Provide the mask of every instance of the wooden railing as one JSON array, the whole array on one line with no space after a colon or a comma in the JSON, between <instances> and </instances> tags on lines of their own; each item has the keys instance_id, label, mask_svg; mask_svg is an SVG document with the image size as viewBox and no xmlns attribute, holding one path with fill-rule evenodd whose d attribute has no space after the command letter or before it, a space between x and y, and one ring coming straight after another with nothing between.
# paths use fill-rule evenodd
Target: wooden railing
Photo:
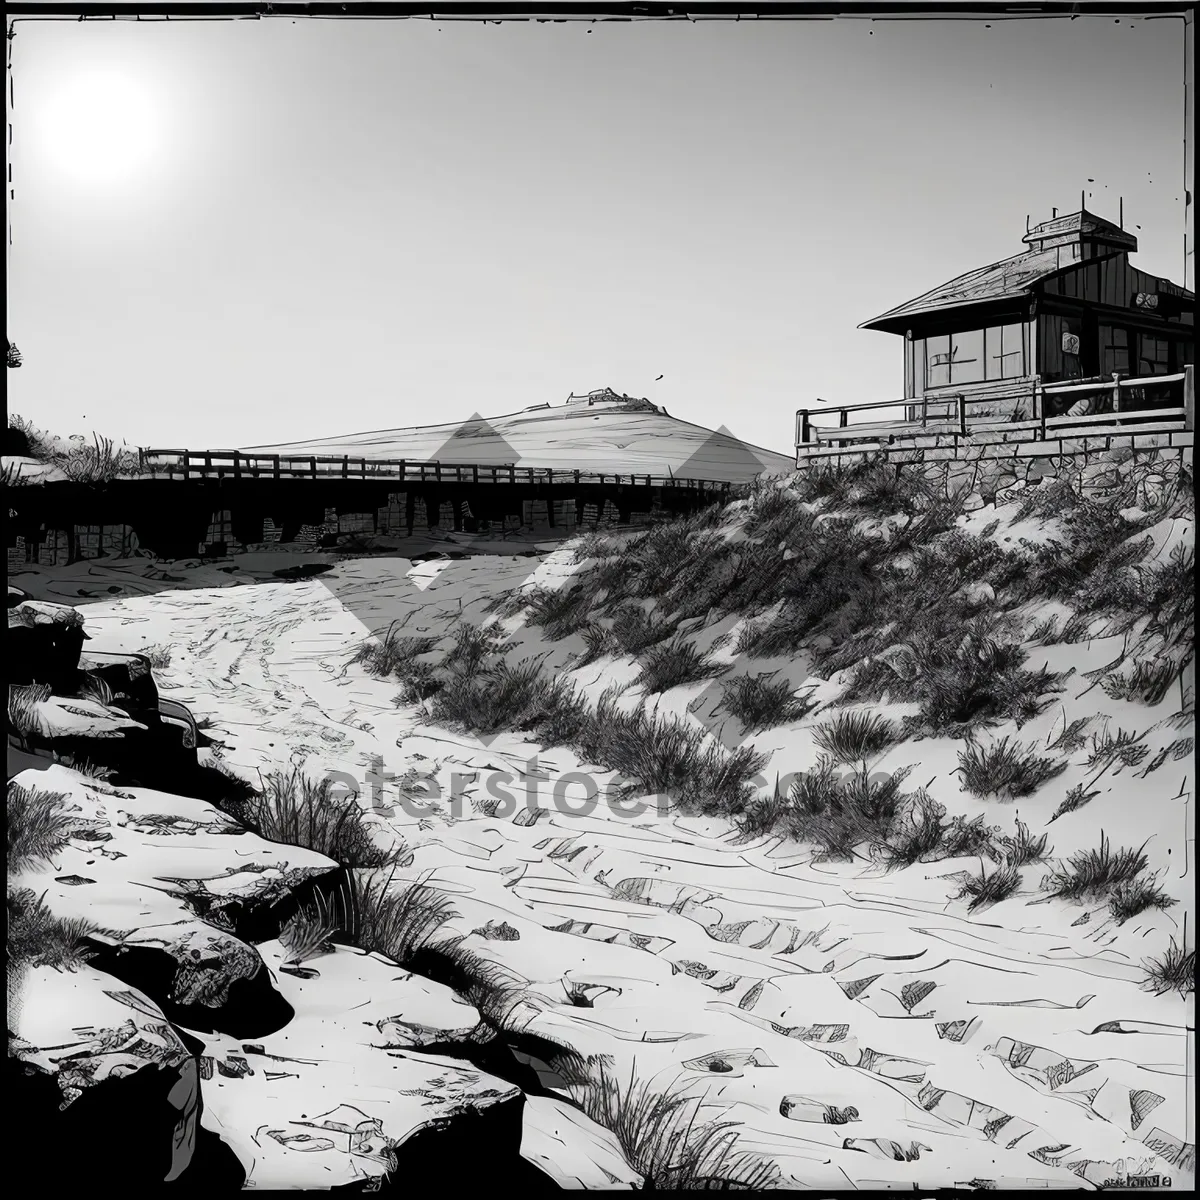
<instances>
[{"instance_id":1,"label":"wooden railing","mask_svg":"<svg viewBox=\"0 0 1200 1200\"><path fill-rule=\"evenodd\" d=\"M143 475L176 479L337 479L404 484L596 484L678 488L717 493L729 487L729 482L625 473L602 473L561 469L519 467L515 465L458 464L376 459L361 457L309 455L298 456L250 454L233 450L204 450L146 448L138 451Z\"/></svg>"},{"instance_id":2,"label":"wooden railing","mask_svg":"<svg viewBox=\"0 0 1200 1200\"><path fill-rule=\"evenodd\" d=\"M820 417L836 416L837 425L814 425L812 409L797 412L796 437L798 461L827 449L832 454L843 448L870 450L892 444L895 440L930 435L952 435L956 442L976 434L1003 432L1024 435L1012 440L1031 441L1075 435L1098 436L1195 430L1194 367L1188 365L1183 372L1174 375L1045 384L1036 378L1013 389L939 395L820 409ZM885 410L905 412L888 420L850 421L851 414L879 413ZM1011 401L1012 411L1007 415L996 414L995 408ZM1069 410L1091 396L1095 399L1072 414Z\"/></svg>"}]
</instances>

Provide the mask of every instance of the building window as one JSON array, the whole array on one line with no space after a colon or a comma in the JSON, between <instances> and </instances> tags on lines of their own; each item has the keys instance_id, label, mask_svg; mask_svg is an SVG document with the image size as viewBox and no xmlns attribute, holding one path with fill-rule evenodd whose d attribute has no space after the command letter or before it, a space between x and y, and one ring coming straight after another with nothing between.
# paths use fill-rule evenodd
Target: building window
<instances>
[{"instance_id":1,"label":"building window","mask_svg":"<svg viewBox=\"0 0 1200 1200\"><path fill-rule=\"evenodd\" d=\"M926 338L925 343L925 379L927 388L934 388L948 385L950 381L950 339L948 334Z\"/></svg>"},{"instance_id":2,"label":"building window","mask_svg":"<svg viewBox=\"0 0 1200 1200\"><path fill-rule=\"evenodd\" d=\"M919 343L914 343L915 373L914 383L917 391L947 386L982 382L986 379L985 330L979 329L925 338L923 350ZM924 374L923 388L919 385Z\"/></svg>"},{"instance_id":3,"label":"building window","mask_svg":"<svg viewBox=\"0 0 1200 1200\"><path fill-rule=\"evenodd\" d=\"M1138 376L1150 376L1170 373L1170 343L1168 339L1149 334L1139 334Z\"/></svg>"},{"instance_id":4,"label":"building window","mask_svg":"<svg viewBox=\"0 0 1200 1200\"><path fill-rule=\"evenodd\" d=\"M1023 377L1025 373L1024 328L1021 322L997 327L990 327L985 332L985 343L986 379L990 381Z\"/></svg>"},{"instance_id":5,"label":"building window","mask_svg":"<svg viewBox=\"0 0 1200 1200\"><path fill-rule=\"evenodd\" d=\"M1103 375L1121 374L1127 376L1130 372L1130 339L1127 329L1102 324L1099 328L1101 353L1101 371Z\"/></svg>"}]
</instances>

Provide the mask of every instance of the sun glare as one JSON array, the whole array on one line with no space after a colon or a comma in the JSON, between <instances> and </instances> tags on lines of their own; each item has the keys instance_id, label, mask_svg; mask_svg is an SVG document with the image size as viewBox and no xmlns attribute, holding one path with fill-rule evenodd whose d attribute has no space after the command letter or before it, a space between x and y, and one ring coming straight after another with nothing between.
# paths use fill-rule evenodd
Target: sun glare
<instances>
[{"instance_id":1,"label":"sun glare","mask_svg":"<svg viewBox=\"0 0 1200 1200\"><path fill-rule=\"evenodd\" d=\"M40 121L42 150L60 171L85 184L112 185L127 181L152 158L159 143L159 120L151 90L126 75L113 71L93 71L76 75L52 91L44 105Z\"/></svg>"}]
</instances>

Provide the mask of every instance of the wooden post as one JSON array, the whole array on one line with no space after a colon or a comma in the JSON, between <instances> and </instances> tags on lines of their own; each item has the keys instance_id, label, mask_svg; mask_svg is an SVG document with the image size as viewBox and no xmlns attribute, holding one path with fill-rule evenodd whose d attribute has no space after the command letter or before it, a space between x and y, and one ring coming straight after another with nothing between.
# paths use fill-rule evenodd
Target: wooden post
<instances>
[{"instance_id":1,"label":"wooden post","mask_svg":"<svg viewBox=\"0 0 1200 1200\"><path fill-rule=\"evenodd\" d=\"M923 430L927 426L928 414L928 398L926 394L922 392L921 401L921 425Z\"/></svg>"},{"instance_id":2,"label":"wooden post","mask_svg":"<svg viewBox=\"0 0 1200 1200\"><path fill-rule=\"evenodd\" d=\"M212 474L212 457L210 452L205 452L204 457L204 472L206 477Z\"/></svg>"},{"instance_id":3,"label":"wooden post","mask_svg":"<svg viewBox=\"0 0 1200 1200\"><path fill-rule=\"evenodd\" d=\"M272 456L273 472L273 477L277 482L280 478L281 471L280 464L280 456L276 454Z\"/></svg>"},{"instance_id":4,"label":"wooden post","mask_svg":"<svg viewBox=\"0 0 1200 1200\"><path fill-rule=\"evenodd\" d=\"M316 479L317 475L317 461L315 456L311 456L309 460L310 472L313 479Z\"/></svg>"},{"instance_id":5,"label":"wooden post","mask_svg":"<svg viewBox=\"0 0 1200 1200\"><path fill-rule=\"evenodd\" d=\"M348 479L349 475L349 460L348 455L344 455L342 462L342 475L343 479Z\"/></svg>"},{"instance_id":6,"label":"wooden post","mask_svg":"<svg viewBox=\"0 0 1200 1200\"><path fill-rule=\"evenodd\" d=\"M961 437L965 439L967 435L966 399L965 394L959 393L956 397L956 404L958 423L958 432Z\"/></svg>"},{"instance_id":7,"label":"wooden post","mask_svg":"<svg viewBox=\"0 0 1200 1200\"><path fill-rule=\"evenodd\" d=\"M241 474L240 457L236 449L233 453L233 471L235 479L241 479Z\"/></svg>"},{"instance_id":8,"label":"wooden post","mask_svg":"<svg viewBox=\"0 0 1200 1200\"><path fill-rule=\"evenodd\" d=\"M811 431L809 410L798 410L797 417L797 444L808 444L811 440Z\"/></svg>"},{"instance_id":9,"label":"wooden post","mask_svg":"<svg viewBox=\"0 0 1200 1200\"><path fill-rule=\"evenodd\" d=\"M1040 377L1035 375L1033 384L1035 401L1035 417L1039 422L1039 428L1038 432L1039 440L1046 441L1046 400L1045 389L1040 383Z\"/></svg>"},{"instance_id":10,"label":"wooden post","mask_svg":"<svg viewBox=\"0 0 1200 1200\"><path fill-rule=\"evenodd\" d=\"M1183 406L1185 410L1185 430L1194 431L1195 421L1194 364L1187 364L1184 368Z\"/></svg>"},{"instance_id":11,"label":"wooden post","mask_svg":"<svg viewBox=\"0 0 1200 1200\"><path fill-rule=\"evenodd\" d=\"M1113 407L1112 411L1118 414L1121 410L1120 377L1118 373L1114 372L1113 377L1112 397Z\"/></svg>"},{"instance_id":12,"label":"wooden post","mask_svg":"<svg viewBox=\"0 0 1200 1200\"><path fill-rule=\"evenodd\" d=\"M183 456L183 477L184 481L188 481L190 473L190 455L188 451L184 449Z\"/></svg>"}]
</instances>

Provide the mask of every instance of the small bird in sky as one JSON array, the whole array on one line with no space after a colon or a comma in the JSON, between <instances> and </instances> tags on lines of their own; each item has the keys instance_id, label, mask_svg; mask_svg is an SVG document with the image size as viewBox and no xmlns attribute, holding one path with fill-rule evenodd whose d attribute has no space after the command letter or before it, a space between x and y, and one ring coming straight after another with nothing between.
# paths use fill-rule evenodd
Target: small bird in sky
<instances>
[{"instance_id":1,"label":"small bird in sky","mask_svg":"<svg viewBox=\"0 0 1200 1200\"><path fill-rule=\"evenodd\" d=\"M661 380L664 376L661 374L657 376L655 381L657 381Z\"/></svg>"}]
</instances>

